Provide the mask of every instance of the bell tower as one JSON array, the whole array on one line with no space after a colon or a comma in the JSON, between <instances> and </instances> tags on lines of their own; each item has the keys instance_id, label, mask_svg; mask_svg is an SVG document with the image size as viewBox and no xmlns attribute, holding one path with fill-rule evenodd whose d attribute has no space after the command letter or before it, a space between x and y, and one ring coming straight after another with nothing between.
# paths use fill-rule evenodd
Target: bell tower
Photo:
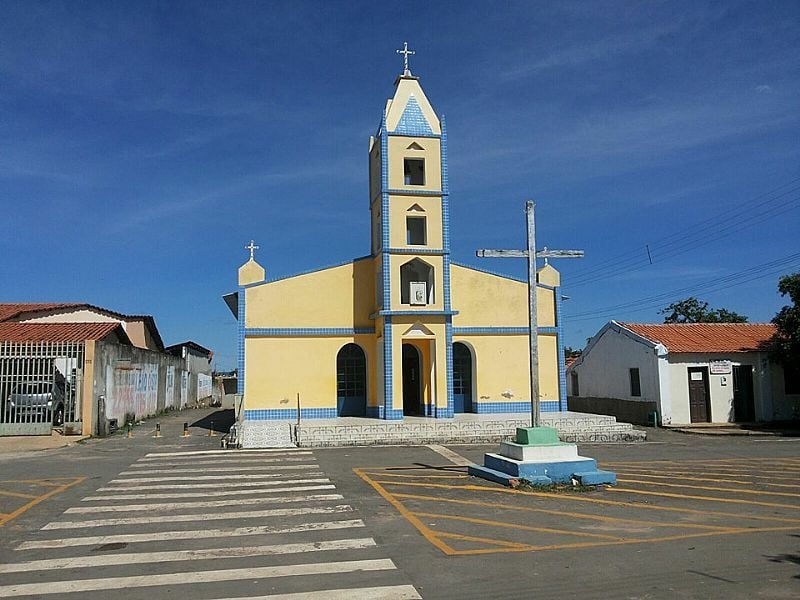
<instances>
[{"instance_id":1,"label":"bell tower","mask_svg":"<svg viewBox=\"0 0 800 600\"><path fill-rule=\"evenodd\" d=\"M376 331L383 332L386 418L402 418L403 413L389 413L402 404L405 414L418 414L408 407L410 374L397 373L409 352L407 345L417 345L424 364L419 368L425 380L418 413L430 416L445 416L449 408L452 415L452 392L446 384L451 375L452 317L450 302L450 265L447 166L447 140L444 118L438 118L419 83L408 67L408 55L413 54L404 43L404 49L397 52L404 55L404 71L396 78L394 96L387 101L377 134L370 139L369 163L370 168L371 253L375 261L376 285ZM397 330L401 332L426 331L430 333L431 349L418 341L406 343L396 339Z\"/></svg>"}]
</instances>

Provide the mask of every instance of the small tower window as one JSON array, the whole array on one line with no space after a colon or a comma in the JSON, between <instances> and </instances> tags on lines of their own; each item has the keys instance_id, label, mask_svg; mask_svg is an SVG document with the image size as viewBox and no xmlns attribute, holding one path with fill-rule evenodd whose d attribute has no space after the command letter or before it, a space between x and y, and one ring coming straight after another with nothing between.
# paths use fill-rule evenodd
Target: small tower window
<instances>
[{"instance_id":1,"label":"small tower window","mask_svg":"<svg viewBox=\"0 0 800 600\"><path fill-rule=\"evenodd\" d=\"M417 258L404 264L400 268L401 290L401 304L420 305L432 304L435 302L434 289L434 270L432 266Z\"/></svg>"},{"instance_id":2,"label":"small tower window","mask_svg":"<svg viewBox=\"0 0 800 600\"><path fill-rule=\"evenodd\" d=\"M425 180L424 159L410 158L404 158L404 185L425 185Z\"/></svg>"},{"instance_id":3,"label":"small tower window","mask_svg":"<svg viewBox=\"0 0 800 600\"><path fill-rule=\"evenodd\" d=\"M426 232L426 218L417 216L406 216L407 226L407 245L427 245Z\"/></svg>"}]
</instances>

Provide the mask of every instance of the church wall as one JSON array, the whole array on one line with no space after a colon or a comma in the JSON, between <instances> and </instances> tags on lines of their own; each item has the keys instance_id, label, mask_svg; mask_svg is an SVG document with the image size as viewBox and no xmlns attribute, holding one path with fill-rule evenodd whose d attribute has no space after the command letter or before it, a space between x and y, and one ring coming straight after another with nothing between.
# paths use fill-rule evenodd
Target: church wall
<instances>
[{"instance_id":1,"label":"church wall","mask_svg":"<svg viewBox=\"0 0 800 600\"><path fill-rule=\"evenodd\" d=\"M348 343L357 343L365 353L367 364L367 406L376 406L376 346L374 336L366 334L346 337L252 337L245 341L245 371L247 375L244 394L245 410L278 409L294 411L297 405L297 394L300 394L301 410L307 409L328 409L314 416L335 417L337 397L336 363L338 351Z\"/></svg>"},{"instance_id":2,"label":"church wall","mask_svg":"<svg viewBox=\"0 0 800 600\"><path fill-rule=\"evenodd\" d=\"M371 328L374 323L368 319L375 308L374 278L372 260L360 260L352 263L268 283L247 289L245 323L246 328Z\"/></svg>"}]
</instances>

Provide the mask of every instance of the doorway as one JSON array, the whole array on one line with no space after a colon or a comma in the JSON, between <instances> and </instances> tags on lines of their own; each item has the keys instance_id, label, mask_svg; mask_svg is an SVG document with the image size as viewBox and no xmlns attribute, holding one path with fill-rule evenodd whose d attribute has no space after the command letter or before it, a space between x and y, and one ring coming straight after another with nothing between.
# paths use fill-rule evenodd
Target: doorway
<instances>
[{"instance_id":1,"label":"doorway","mask_svg":"<svg viewBox=\"0 0 800 600\"><path fill-rule=\"evenodd\" d=\"M419 350L414 346L410 344L402 344L402 353L403 413L408 416L420 416L422 413L422 380L421 357Z\"/></svg>"},{"instance_id":2,"label":"doorway","mask_svg":"<svg viewBox=\"0 0 800 600\"><path fill-rule=\"evenodd\" d=\"M733 398L733 420L737 422L751 422L755 420L755 413L753 383L753 367L750 365L733 366L733 389L734 393Z\"/></svg>"},{"instance_id":3,"label":"doorway","mask_svg":"<svg viewBox=\"0 0 800 600\"><path fill-rule=\"evenodd\" d=\"M362 417L366 415L367 386L366 381L366 358L362 348L353 342L344 346L337 355L337 415L341 417L350 416Z\"/></svg>"},{"instance_id":4,"label":"doorway","mask_svg":"<svg viewBox=\"0 0 800 600\"><path fill-rule=\"evenodd\" d=\"M708 377L708 367L688 367L688 374L690 420L692 423L701 422L710 422L710 401Z\"/></svg>"},{"instance_id":5,"label":"doorway","mask_svg":"<svg viewBox=\"0 0 800 600\"><path fill-rule=\"evenodd\" d=\"M454 410L455 413L473 412L472 391L473 386L472 361L472 353L467 345L456 341L453 345L453 388Z\"/></svg>"}]
</instances>

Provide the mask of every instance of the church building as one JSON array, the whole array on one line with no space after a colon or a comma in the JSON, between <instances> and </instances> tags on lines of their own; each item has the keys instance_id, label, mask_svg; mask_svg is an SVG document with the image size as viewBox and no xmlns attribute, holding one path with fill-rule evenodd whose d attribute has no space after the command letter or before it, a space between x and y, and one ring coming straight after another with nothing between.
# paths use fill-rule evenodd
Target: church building
<instances>
[{"instance_id":1,"label":"church building","mask_svg":"<svg viewBox=\"0 0 800 600\"><path fill-rule=\"evenodd\" d=\"M528 282L451 261L450 210L458 210L456 201L451 205L448 177L448 139L444 116L439 118L412 72L406 67L382 113L376 134L369 141L369 207L371 218L369 255L334 266L271 281L253 255L257 247L250 243L250 259L238 271L238 291L225 297L238 322L238 392L243 395L240 418L251 427L273 420L301 419L352 417L398 420L408 416L450 419L457 413L529 413L531 406L529 369ZM538 271L539 382L542 411L566 411L559 272L547 264Z\"/></svg>"}]
</instances>

